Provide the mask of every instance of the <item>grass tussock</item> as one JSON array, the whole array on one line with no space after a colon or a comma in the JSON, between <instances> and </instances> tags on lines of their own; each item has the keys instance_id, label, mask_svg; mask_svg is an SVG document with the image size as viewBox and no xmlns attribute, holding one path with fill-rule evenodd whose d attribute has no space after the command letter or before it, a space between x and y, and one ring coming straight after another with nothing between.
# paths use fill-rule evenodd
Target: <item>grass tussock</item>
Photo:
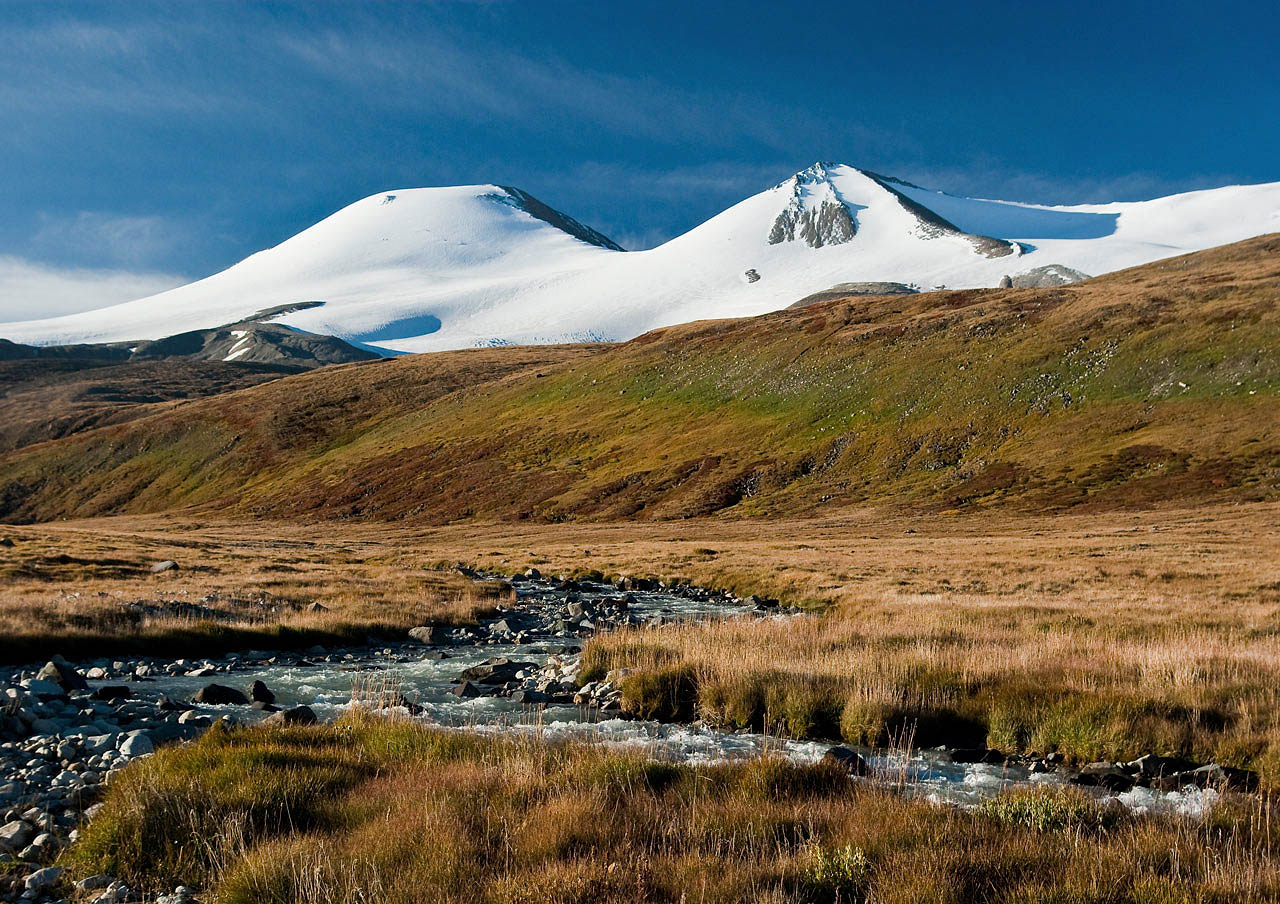
<instances>
[{"instance_id":1,"label":"grass tussock","mask_svg":"<svg viewBox=\"0 0 1280 904\"><path fill-rule=\"evenodd\" d=\"M1272 783L1280 777L1280 637L1229 625L1212 629L1173 624L1127 625L1119 618L1047 623L1015 608L978 605L937 607L895 601L854 617L842 612L782 620L746 620L618 632L596 638L587 646L584 677L589 680L618 667L636 670L623 681L624 705L637 713L690 712L721 727L754 729L799 738L842 738L857 745L884 746L910 735L918 745L988 746L1008 752L1061 753L1076 761L1130 759L1151 752L1260 769Z\"/></svg>"},{"instance_id":2,"label":"grass tussock","mask_svg":"<svg viewBox=\"0 0 1280 904\"><path fill-rule=\"evenodd\" d=\"M197 883L221 904L356 904L360 902L708 902L1117 902L1268 901L1280 899L1280 871L1268 822L1258 810L1222 808L1211 819L1129 818L1063 792L999 799L974 812L942 808L853 783L834 771L767 758L731 765L687 767L589 746L548 744L534 739L498 740L355 716L336 725L303 729L214 731L193 745L167 750L132 765L114 782L102 810L67 857L76 871L109 871L142 890Z\"/></svg>"}]
</instances>

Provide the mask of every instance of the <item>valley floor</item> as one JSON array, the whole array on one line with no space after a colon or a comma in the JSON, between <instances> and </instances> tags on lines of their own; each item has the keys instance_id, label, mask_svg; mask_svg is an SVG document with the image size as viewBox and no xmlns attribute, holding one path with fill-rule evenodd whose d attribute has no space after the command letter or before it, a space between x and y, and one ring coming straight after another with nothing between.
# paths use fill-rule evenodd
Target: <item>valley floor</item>
<instances>
[{"instance_id":1,"label":"valley floor","mask_svg":"<svg viewBox=\"0 0 1280 904\"><path fill-rule=\"evenodd\" d=\"M676 579L801 606L812 616L614 631L586 644L584 678L623 668L623 705L640 714L874 745L895 741L1062 755L1077 762L1174 754L1256 771L1266 793L1245 808L1198 820L1116 820L1062 796L998 802L977 813L956 813L866 790L855 793L799 766L739 765L702 778L688 769L657 770L591 749L477 746L360 722L276 736L254 731L151 758L108 796L108 815L71 858L157 888L176 873L220 887L221 900L287 901L350 900L454 900L439 890L474 881L478 900L632 900L1121 901L1272 900L1280 897L1267 802L1280 774L1280 504L1047 517L994 513L915 516L879 509L808 521L697 521L614 524L465 524L423 527L328 522L304 525L167 515L6 527L12 546L0 550L0 623L9 662L63 654L310 645L317 638L403 633L410 625L473 620L501 595L450 570L455 562L509 575L533 566L544 572ZM215 863L157 864L142 855L159 844L189 845L231 829L244 835ZM225 792L232 796L209 816L228 823L173 826L144 814Z\"/></svg>"}]
</instances>

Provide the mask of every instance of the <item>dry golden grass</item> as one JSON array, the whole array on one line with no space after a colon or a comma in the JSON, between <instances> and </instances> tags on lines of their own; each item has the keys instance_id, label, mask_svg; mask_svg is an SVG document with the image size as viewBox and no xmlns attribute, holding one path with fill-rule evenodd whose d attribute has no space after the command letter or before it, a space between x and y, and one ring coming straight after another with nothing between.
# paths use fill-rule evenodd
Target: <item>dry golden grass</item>
<instances>
[{"instance_id":1,"label":"dry golden grass","mask_svg":"<svg viewBox=\"0 0 1280 904\"><path fill-rule=\"evenodd\" d=\"M826 768L792 765L767 757L740 764L695 768L646 761L642 755L579 745L548 745L533 739L490 739L359 717L334 726L307 729L214 731L193 746L163 751L123 773L69 861L79 871L106 870L140 889L160 889L179 881L204 886L207 900L231 904L409 904L413 902L595 904L619 902L775 902L779 904L850 902L1130 902L1134 904L1274 901L1280 897L1280 868L1267 809L1257 802L1224 805L1208 819L1128 818L1069 792L1028 793L1001 799L977 812L935 806L855 783Z\"/></svg>"},{"instance_id":2,"label":"dry golden grass","mask_svg":"<svg viewBox=\"0 0 1280 904\"><path fill-rule=\"evenodd\" d=\"M468 623L508 594L505 587L479 584L393 543L329 536L312 540L297 526L226 525L208 537L199 523L149 525L146 531L109 521L100 525L17 529L7 533L16 545L0 549L0 658L24 661L59 652L69 656L137 652L206 655L237 648L275 648L329 642L362 642L371 637L400 636L413 625ZM179 568L157 574L150 567L169 559Z\"/></svg>"}]
</instances>

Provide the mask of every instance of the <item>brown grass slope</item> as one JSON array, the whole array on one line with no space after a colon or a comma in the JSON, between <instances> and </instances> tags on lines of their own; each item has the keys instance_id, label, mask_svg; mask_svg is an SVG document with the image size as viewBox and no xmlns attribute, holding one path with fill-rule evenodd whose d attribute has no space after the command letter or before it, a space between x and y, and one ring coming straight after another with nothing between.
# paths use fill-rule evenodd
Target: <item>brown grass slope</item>
<instances>
[{"instance_id":1,"label":"brown grass slope","mask_svg":"<svg viewBox=\"0 0 1280 904\"><path fill-rule=\"evenodd\" d=\"M0 451L8 451L102 426L127 422L170 407L174 402L215 395L258 384L298 372L299 368L273 364L172 359L147 362L120 362L103 359L47 358L0 361Z\"/></svg>"},{"instance_id":2,"label":"brown grass slope","mask_svg":"<svg viewBox=\"0 0 1280 904\"><path fill-rule=\"evenodd\" d=\"M618 346L454 352L330 369L178 406L170 411L0 457L0 518L19 520L167 510L192 504L266 515L444 521L468 517L556 520L814 514L868 501L940 509L1005 503L1032 510L1135 507L1170 501L1280 499L1280 236L1267 236L1061 288L958 291L840 300L746 320L704 322L663 329Z\"/></svg>"}]
</instances>

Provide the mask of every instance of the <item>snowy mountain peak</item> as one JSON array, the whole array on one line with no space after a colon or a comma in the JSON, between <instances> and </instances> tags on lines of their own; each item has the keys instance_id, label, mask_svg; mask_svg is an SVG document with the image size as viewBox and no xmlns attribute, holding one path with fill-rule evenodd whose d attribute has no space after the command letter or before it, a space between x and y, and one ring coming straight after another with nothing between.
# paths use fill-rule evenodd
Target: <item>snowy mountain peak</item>
<instances>
[{"instance_id":1,"label":"snowy mountain peak","mask_svg":"<svg viewBox=\"0 0 1280 904\"><path fill-rule=\"evenodd\" d=\"M786 205L773 221L768 238L770 245L799 240L814 248L845 243L851 241L858 230L854 214L855 209L845 202L832 180L830 169L834 164L819 162L797 173L775 188L790 193Z\"/></svg>"},{"instance_id":2,"label":"snowy mountain peak","mask_svg":"<svg viewBox=\"0 0 1280 904\"><path fill-rule=\"evenodd\" d=\"M1055 284L1280 230L1280 183L1229 187L1137 202L1058 207L953 196L845 165L816 163L651 250L625 253L605 236L518 189L495 184L388 191L357 201L281 243L205 279L147 298L70 316L0 324L0 337L32 345L148 340L241 322L269 309L272 323L387 350L420 352L483 345L626 339L657 327L706 318L750 316L776 310L842 283L895 284L931 289Z\"/></svg>"}]
</instances>

